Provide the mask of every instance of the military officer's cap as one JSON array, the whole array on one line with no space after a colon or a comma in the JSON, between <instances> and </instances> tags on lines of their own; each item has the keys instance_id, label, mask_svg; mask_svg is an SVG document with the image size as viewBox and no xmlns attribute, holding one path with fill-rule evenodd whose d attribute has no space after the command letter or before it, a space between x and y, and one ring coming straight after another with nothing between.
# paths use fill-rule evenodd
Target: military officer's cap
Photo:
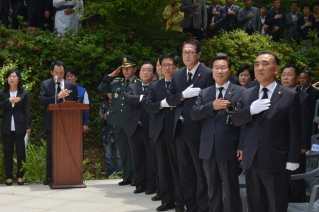
<instances>
[{"instance_id":1,"label":"military officer's cap","mask_svg":"<svg viewBox=\"0 0 319 212\"><path fill-rule=\"evenodd\" d=\"M127 56L126 56L122 58L121 57L122 67L126 67L137 66L138 64L138 63L134 58Z\"/></svg>"}]
</instances>

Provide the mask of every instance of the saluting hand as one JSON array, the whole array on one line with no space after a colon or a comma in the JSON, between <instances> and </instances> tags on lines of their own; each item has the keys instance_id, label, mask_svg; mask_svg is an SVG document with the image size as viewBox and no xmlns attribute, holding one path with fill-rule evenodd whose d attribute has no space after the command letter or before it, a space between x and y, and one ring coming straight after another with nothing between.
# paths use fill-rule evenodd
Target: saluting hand
<instances>
[{"instance_id":1,"label":"saluting hand","mask_svg":"<svg viewBox=\"0 0 319 212\"><path fill-rule=\"evenodd\" d=\"M108 75L111 77L115 77L119 74L121 70L121 66L120 66L110 74Z\"/></svg>"}]
</instances>

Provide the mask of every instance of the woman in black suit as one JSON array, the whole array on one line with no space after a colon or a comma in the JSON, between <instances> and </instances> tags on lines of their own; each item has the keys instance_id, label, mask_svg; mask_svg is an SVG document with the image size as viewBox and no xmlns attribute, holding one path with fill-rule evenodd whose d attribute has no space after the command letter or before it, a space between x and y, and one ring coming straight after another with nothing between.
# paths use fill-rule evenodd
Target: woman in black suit
<instances>
[{"instance_id":1,"label":"woman in black suit","mask_svg":"<svg viewBox=\"0 0 319 212\"><path fill-rule=\"evenodd\" d=\"M18 185L24 185L23 177L24 173L23 169L21 169L22 165L22 161L26 161L25 150L25 145L24 138L27 132L29 135L31 131L30 98L28 92L23 89L21 76L18 70L12 69L7 72L6 77L6 81L4 87L4 89L0 90L0 107L3 111L1 134L4 148L4 157L5 169L7 178L6 183L7 186L12 185L12 181L13 177L12 173L13 167L13 159L14 145L16 146L17 164L17 176Z\"/></svg>"}]
</instances>

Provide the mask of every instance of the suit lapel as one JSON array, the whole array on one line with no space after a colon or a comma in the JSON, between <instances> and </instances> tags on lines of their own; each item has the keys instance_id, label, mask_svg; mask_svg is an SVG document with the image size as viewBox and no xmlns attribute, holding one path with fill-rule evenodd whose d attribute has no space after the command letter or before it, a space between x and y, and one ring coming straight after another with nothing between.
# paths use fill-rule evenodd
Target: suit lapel
<instances>
[{"instance_id":1,"label":"suit lapel","mask_svg":"<svg viewBox=\"0 0 319 212\"><path fill-rule=\"evenodd\" d=\"M268 115L269 112L273 109L277 102L281 97L283 93L282 88L278 83L277 86L275 88L270 101L271 103L271 104L268 110L265 111L262 116L260 121L262 121L265 116Z\"/></svg>"},{"instance_id":2,"label":"suit lapel","mask_svg":"<svg viewBox=\"0 0 319 212\"><path fill-rule=\"evenodd\" d=\"M193 84L195 88L197 86L195 86L199 79L201 78L203 70L202 67L202 65L200 64L195 72L193 79Z\"/></svg>"},{"instance_id":3,"label":"suit lapel","mask_svg":"<svg viewBox=\"0 0 319 212\"><path fill-rule=\"evenodd\" d=\"M188 68L184 67L181 72L181 76L180 74L179 80L182 84L183 88L182 89L188 88L187 87L187 69Z\"/></svg>"}]
</instances>

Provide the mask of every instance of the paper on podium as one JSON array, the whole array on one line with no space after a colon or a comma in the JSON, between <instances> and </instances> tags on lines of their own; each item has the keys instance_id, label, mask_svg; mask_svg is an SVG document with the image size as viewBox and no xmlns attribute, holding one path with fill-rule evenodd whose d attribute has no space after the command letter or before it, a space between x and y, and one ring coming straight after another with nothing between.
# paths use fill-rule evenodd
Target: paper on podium
<instances>
[{"instance_id":1,"label":"paper on podium","mask_svg":"<svg viewBox=\"0 0 319 212\"><path fill-rule=\"evenodd\" d=\"M27 146L29 138L29 134L27 132L24 138L25 146L25 150L27 147Z\"/></svg>"}]
</instances>

